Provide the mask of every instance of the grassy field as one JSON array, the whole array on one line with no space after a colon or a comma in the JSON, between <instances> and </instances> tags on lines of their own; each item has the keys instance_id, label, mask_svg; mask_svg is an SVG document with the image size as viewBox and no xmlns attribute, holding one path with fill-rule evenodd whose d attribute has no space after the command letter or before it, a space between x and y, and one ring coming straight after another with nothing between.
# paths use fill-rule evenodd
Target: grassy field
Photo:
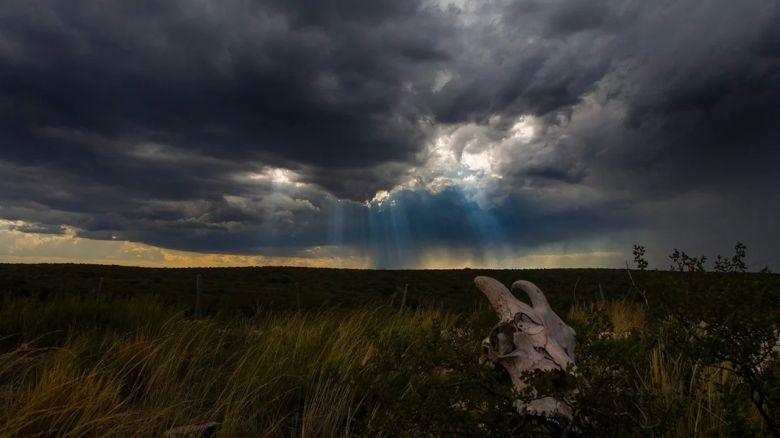
<instances>
[{"instance_id":1,"label":"grassy field","mask_svg":"<svg viewBox=\"0 0 780 438\"><path fill-rule=\"evenodd\" d=\"M777 434L780 369L768 343L780 319L780 281L776 275L677 273L620 270L456 271L369 271L283 268L191 269L152 269L78 265L0 265L0 436L159 436L186 426L203 426L203 436L509 436L513 435L648 436L744 436ZM575 410L572 424L516 414L513 404L517 397L504 371L479 362L479 345L497 320L471 281L475 275L491 275L506 283L522 278L534 281L546 292L558 313L578 331L577 368L566 375L530 376L538 392L566 398ZM195 273L204 277L204 319L192 318Z\"/></svg>"},{"instance_id":2,"label":"grassy field","mask_svg":"<svg viewBox=\"0 0 780 438\"><path fill-rule=\"evenodd\" d=\"M329 309L333 307L363 308L367 302L388 302L408 285L407 305L413 306L440 306L457 311L470 311L485 300L474 287L472 279L477 275L489 275L507 284L521 277L539 284L557 305L569 306L574 298L574 288L577 283L576 296L583 299L600 298L599 285L607 297L618 297L630 290L631 283L625 271L582 269L560 270L391 270L386 271L273 267L249 268L163 269L110 266L67 264L38 265L0 264L0 292L17 296L45 297L79 294L85 297L95 293L100 277L105 278L102 290L105 296L128 297L151 294L164 303L192 304L196 274L203 274L206 312L231 311L253 312L257 306L276 311L297 310L299 301L302 309Z\"/></svg>"}]
</instances>

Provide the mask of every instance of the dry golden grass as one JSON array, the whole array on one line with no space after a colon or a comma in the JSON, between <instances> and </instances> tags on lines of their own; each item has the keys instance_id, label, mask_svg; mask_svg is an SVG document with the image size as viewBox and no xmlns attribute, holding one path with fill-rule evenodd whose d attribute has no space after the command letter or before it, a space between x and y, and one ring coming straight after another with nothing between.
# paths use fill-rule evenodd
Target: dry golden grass
<instances>
[{"instance_id":1,"label":"dry golden grass","mask_svg":"<svg viewBox=\"0 0 780 438\"><path fill-rule=\"evenodd\" d=\"M645 329L646 321L645 307L640 303L621 300L620 301L594 302L572 306L568 313L569 320L578 322L582 324L586 323L588 316L598 313L602 313L606 314L613 327L612 333L606 335L617 337L622 337L627 335L633 331Z\"/></svg>"},{"instance_id":2,"label":"dry golden grass","mask_svg":"<svg viewBox=\"0 0 780 438\"><path fill-rule=\"evenodd\" d=\"M194 321L175 314L160 324L144 324L131 331L119 331L103 328L72 329L57 348L35 348L26 344L0 355L0 436L158 436L175 426L219 422L219 436L348 436L352 417L361 402L360 393L347 383L377 354L374 338L393 331L422 332L430 329L432 319L448 319L439 310L425 310L403 313L367 309L347 312L326 312L308 315L298 314L221 322L209 319ZM33 310L20 305L14 309L22 326Z\"/></svg>"},{"instance_id":3,"label":"dry golden grass","mask_svg":"<svg viewBox=\"0 0 780 438\"><path fill-rule=\"evenodd\" d=\"M216 434L222 437L261 436L351 436L358 414L367 423L380 407L368 404L356 382L374 362L384 360L377 338L401 336L411 350L417 340L433 335L448 343L446 335L465 320L437 308L404 312L382 307L303 314L259 314L255 317L186 319L180 311L146 300L128 300L109 303L88 303L66 299L45 304L23 299L0 309L0 348L0 437L25 436L160 436L174 427L219 422ZM646 363L637 364L636 389L652 395L666 411L681 410L672 429L676 436L726 436L729 431L722 414L728 407L722 390L736 383L726 364L719 368L699 366L669 355L661 342L646 358ZM648 329L647 317L642 303L614 300L571 307L567 319L583 323L595 312L606 314L614 329L603 335L617 339ZM743 407L753 423L760 429L761 420L749 404ZM477 359L478 347L462 352Z\"/></svg>"}]
</instances>

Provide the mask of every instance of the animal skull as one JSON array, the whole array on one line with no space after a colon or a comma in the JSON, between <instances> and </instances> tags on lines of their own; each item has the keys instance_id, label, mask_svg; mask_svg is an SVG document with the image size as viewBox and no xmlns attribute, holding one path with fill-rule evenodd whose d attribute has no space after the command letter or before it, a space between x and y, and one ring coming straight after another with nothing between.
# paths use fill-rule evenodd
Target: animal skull
<instances>
[{"instance_id":1,"label":"animal skull","mask_svg":"<svg viewBox=\"0 0 780 438\"><path fill-rule=\"evenodd\" d=\"M539 288L531 282L520 280L512 284L512 292L523 291L528 295L532 305L519 300L501 283L491 277L479 276L474 279L476 285L487 297L500 320L482 344L482 356L492 362L501 364L510 374L514 387L519 391L524 389L527 385L521 378L523 372L533 370L564 370L574 362L575 334L574 330L563 322L551 309L545 296ZM551 397L544 397L525 404L518 402L518 410L524 409L533 414L549 416L560 415L571 418L571 411L567 405Z\"/></svg>"}]
</instances>

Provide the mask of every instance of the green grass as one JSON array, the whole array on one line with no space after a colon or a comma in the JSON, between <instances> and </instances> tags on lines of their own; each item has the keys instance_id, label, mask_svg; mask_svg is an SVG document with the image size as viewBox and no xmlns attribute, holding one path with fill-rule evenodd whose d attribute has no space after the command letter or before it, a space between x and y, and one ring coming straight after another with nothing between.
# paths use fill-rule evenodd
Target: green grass
<instances>
[{"instance_id":1,"label":"green grass","mask_svg":"<svg viewBox=\"0 0 780 438\"><path fill-rule=\"evenodd\" d=\"M41 295L27 293L7 294L0 307L0 436L158 436L175 427L217 422L216 436L505 436L522 433L558 435L556 426L516 414L509 379L502 371L479 363L479 345L496 320L490 309L470 295L426 302L421 295L408 300L402 312L399 296L376 294L359 303L348 300L325 306L306 306L301 310L286 296L279 296L277 309L265 302L219 307L214 299L204 320L190 319L191 305L185 300L143 290L95 299L91 294L63 291ZM621 435L721 436L768 433L767 426L726 362L714 365L687 351L666 319L628 290L620 294L606 290L606 301L578 288L576 296L562 289L549 294L560 315L578 330L579 391L574 402L586 404L587 413L574 434L600 436L622 430ZM589 284L599 285L598 271L577 272L574 278L591 273ZM614 406L627 400L635 404L625 415ZM651 304L660 307L661 297L651 296ZM687 289L680 287L672 296L683 296ZM330 273L307 271L312 278ZM602 379L617 386L594 384Z\"/></svg>"}]
</instances>

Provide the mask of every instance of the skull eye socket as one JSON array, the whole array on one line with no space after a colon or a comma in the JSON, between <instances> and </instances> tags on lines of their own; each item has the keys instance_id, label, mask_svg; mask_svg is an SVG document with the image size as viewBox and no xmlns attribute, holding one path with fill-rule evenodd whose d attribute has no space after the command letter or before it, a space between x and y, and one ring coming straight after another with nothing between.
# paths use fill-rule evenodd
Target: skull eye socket
<instances>
[{"instance_id":1,"label":"skull eye socket","mask_svg":"<svg viewBox=\"0 0 780 438\"><path fill-rule=\"evenodd\" d=\"M515 315L514 320L514 325L517 329L526 334L533 335L540 333L544 330L544 326L538 322L530 315L520 312Z\"/></svg>"},{"instance_id":2,"label":"skull eye socket","mask_svg":"<svg viewBox=\"0 0 780 438\"><path fill-rule=\"evenodd\" d=\"M523 312L519 312L514 315L513 321L517 324L523 324L528 325L528 324L536 326L537 325L541 325L541 321L540 321L533 316Z\"/></svg>"}]
</instances>

